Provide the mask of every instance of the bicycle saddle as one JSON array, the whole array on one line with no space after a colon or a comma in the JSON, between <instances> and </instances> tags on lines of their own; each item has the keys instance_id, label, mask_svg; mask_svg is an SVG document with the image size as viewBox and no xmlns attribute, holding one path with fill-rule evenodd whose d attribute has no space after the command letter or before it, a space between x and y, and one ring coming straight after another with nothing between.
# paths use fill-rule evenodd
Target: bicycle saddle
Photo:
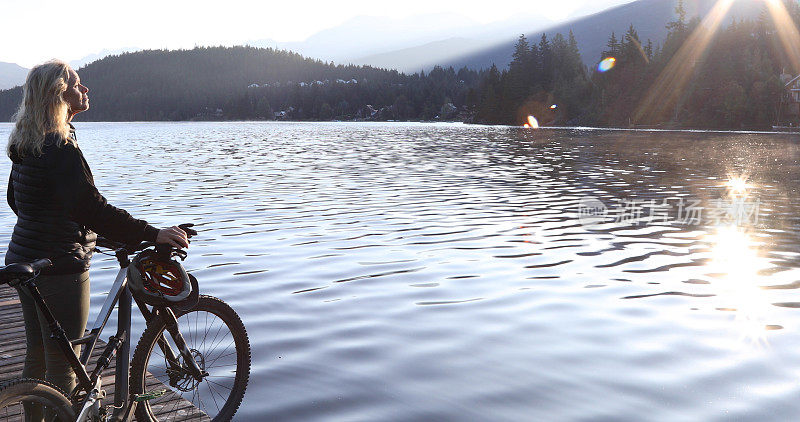
<instances>
[{"instance_id":1,"label":"bicycle saddle","mask_svg":"<svg viewBox=\"0 0 800 422\"><path fill-rule=\"evenodd\" d=\"M13 263L0 268L0 284L5 284L13 280L26 280L32 278L42 269L51 266L52 262L48 259L44 258L30 263Z\"/></svg>"}]
</instances>

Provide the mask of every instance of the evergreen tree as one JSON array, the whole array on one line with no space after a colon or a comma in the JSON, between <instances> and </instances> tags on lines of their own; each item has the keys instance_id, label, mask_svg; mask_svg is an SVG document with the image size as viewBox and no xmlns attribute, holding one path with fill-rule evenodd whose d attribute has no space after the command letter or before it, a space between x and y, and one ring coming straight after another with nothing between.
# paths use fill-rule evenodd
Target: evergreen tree
<instances>
[{"instance_id":1,"label":"evergreen tree","mask_svg":"<svg viewBox=\"0 0 800 422\"><path fill-rule=\"evenodd\" d=\"M518 40L514 47L514 51L512 54L512 60L509 64L509 71L524 71L524 68L527 63L529 59L530 53L530 49L529 44L524 34L521 34L518 38Z\"/></svg>"},{"instance_id":2,"label":"evergreen tree","mask_svg":"<svg viewBox=\"0 0 800 422\"><path fill-rule=\"evenodd\" d=\"M497 123L501 121L501 98L499 94L501 79L501 75L497 67L493 64L484 77L481 83L480 92L481 103L479 107L475 118L477 122L486 123Z\"/></svg>"},{"instance_id":3,"label":"evergreen tree","mask_svg":"<svg viewBox=\"0 0 800 422\"><path fill-rule=\"evenodd\" d=\"M634 66L638 68L649 62L646 50L643 48L639 39L638 33L632 24L631 24L624 36L622 41L619 46L619 57L617 57L625 67Z\"/></svg>"},{"instance_id":4,"label":"evergreen tree","mask_svg":"<svg viewBox=\"0 0 800 422\"><path fill-rule=\"evenodd\" d=\"M695 26L700 22L698 21L687 24L686 17L686 13L683 0L678 0L675 10L675 20L667 23L666 28L668 32L666 39L662 48L662 59L667 62L672 56L686 40L688 36L690 26Z\"/></svg>"},{"instance_id":5,"label":"evergreen tree","mask_svg":"<svg viewBox=\"0 0 800 422\"><path fill-rule=\"evenodd\" d=\"M614 32L612 31L611 35L607 43L608 50L603 51L601 55L601 59L609 57L615 57L619 55L620 45L616 37Z\"/></svg>"},{"instance_id":6,"label":"evergreen tree","mask_svg":"<svg viewBox=\"0 0 800 422\"><path fill-rule=\"evenodd\" d=\"M536 92L542 90L542 74L541 55L538 47L535 43L530 45L529 58L528 64L526 70L527 77L526 82L530 88L529 92Z\"/></svg>"},{"instance_id":7,"label":"evergreen tree","mask_svg":"<svg viewBox=\"0 0 800 422\"><path fill-rule=\"evenodd\" d=\"M509 64L508 69L508 83L504 92L504 96L510 101L514 103L519 102L527 96L529 87L528 84L528 73L531 71L530 66L530 56L531 54L529 45L523 33L519 37L512 55L512 60Z\"/></svg>"},{"instance_id":8,"label":"evergreen tree","mask_svg":"<svg viewBox=\"0 0 800 422\"><path fill-rule=\"evenodd\" d=\"M666 24L666 27L670 33L678 34L682 34L686 32L687 28L686 21L686 11L684 7L684 0L678 0L675 10L676 19L675 21L671 21Z\"/></svg>"},{"instance_id":9,"label":"evergreen tree","mask_svg":"<svg viewBox=\"0 0 800 422\"><path fill-rule=\"evenodd\" d=\"M550 44L545 33L543 33L538 46L538 57L539 61L537 69L541 88L543 90L548 90L552 87L553 67L553 58Z\"/></svg>"}]
</instances>

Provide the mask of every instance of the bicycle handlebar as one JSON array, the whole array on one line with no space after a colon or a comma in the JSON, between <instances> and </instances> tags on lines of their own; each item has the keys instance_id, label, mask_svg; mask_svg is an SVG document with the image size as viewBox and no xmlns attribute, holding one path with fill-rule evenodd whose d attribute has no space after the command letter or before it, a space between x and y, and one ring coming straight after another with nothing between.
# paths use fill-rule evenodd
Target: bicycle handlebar
<instances>
[{"instance_id":1,"label":"bicycle handlebar","mask_svg":"<svg viewBox=\"0 0 800 422\"><path fill-rule=\"evenodd\" d=\"M150 241L144 241L138 244L126 244L122 242L117 242L98 235L96 242L96 246L111 249L117 251L123 250L128 255L134 254L149 247L155 247L160 252L165 253L169 253L174 249L180 249L167 244L158 243ZM188 239L198 234L197 231L191 228L195 225L191 223L184 223L177 226L186 233Z\"/></svg>"}]
</instances>

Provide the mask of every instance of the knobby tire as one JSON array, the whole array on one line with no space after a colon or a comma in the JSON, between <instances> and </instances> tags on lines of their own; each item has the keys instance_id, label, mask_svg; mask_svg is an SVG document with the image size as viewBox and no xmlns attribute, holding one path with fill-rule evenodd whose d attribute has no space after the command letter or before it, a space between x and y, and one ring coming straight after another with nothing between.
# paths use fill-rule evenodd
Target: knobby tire
<instances>
[{"instance_id":1,"label":"knobby tire","mask_svg":"<svg viewBox=\"0 0 800 422\"><path fill-rule=\"evenodd\" d=\"M24 421L23 402L36 403L44 407L49 420L68 422L74 421L76 416L71 404L66 395L56 386L46 381L29 378L22 378L9 381L0 386L0 421Z\"/></svg>"},{"instance_id":2,"label":"knobby tire","mask_svg":"<svg viewBox=\"0 0 800 422\"><path fill-rule=\"evenodd\" d=\"M248 383L251 359L249 339L242 321L229 305L214 297L201 295L197 305L189 312L175 312L178 320L179 330L199 365L209 372L209 376L198 382L185 372L168 363L158 342L164 333L173 350L178 351L161 318L154 318L148 325L136 347L131 364L130 386L133 393L149 393L166 387L170 390L158 397L139 402L136 409L136 421L162 421L198 417L202 420L229 421L239 408Z\"/></svg>"}]
</instances>

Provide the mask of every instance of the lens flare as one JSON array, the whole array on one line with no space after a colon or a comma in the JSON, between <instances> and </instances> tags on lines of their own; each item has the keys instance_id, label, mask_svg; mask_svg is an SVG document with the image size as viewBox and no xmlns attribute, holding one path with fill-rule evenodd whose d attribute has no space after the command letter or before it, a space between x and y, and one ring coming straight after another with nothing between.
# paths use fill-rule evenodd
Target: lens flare
<instances>
[{"instance_id":1,"label":"lens flare","mask_svg":"<svg viewBox=\"0 0 800 422\"><path fill-rule=\"evenodd\" d=\"M605 72L612 69L615 66L616 62L616 58L612 57L608 57L604 59L598 64L597 70L600 72Z\"/></svg>"},{"instance_id":2,"label":"lens flare","mask_svg":"<svg viewBox=\"0 0 800 422\"><path fill-rule=\"evenodd\" d=\"M528 119L527 127L534 128L534 129L539 128L539 124L537 119L534 116L530 115L529 114Z\"/></svg>"}]
</instances>

